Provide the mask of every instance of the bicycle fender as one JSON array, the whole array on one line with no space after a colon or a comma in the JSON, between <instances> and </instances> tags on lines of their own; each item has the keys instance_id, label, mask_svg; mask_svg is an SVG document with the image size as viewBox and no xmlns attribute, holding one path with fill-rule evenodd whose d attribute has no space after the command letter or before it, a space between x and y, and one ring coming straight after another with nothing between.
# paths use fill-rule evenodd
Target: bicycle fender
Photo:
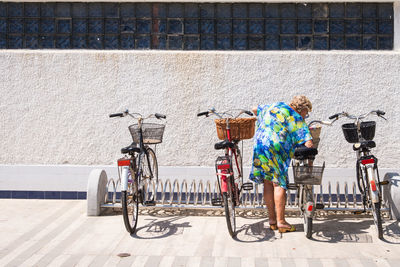
<instances>
[{"instance_id":1,"label":"bicycle fender","mask_svg":"<svg viewBox=\"0 0 400 267\"><path fill-rule=\"evenodd\" d=\"M378 203L380 200L379 185L376 180L374 171L373 164L368 164L365 166L367 170L368 182L370 191L371 201L374 203Z\"/></svg>"},{"instance_id":2,"label":"bicycle fender","mask_svg":"<svg viewBox=\"0 0 400 267\"><path fill-rule=\"evenodd\" d=\"M315 206L314 202L308 201L309 202L305 203L304 211L307 217L311 217L312 218L314 214L315 210Z\"/></svg>"},{"instance_id":3,"label":"bicycle fender","mask_svg":"<svg viewBox=\"0 0 400 267\"><path fill-rule=\"evenodd\" d=\"M221 192L223 193L228 191L227 184L227 180L226 182L228 172L225 170L219 170L218 174L219 173L220 174L219 177L221 177Z\"/></svg>"},{"instance_id":4,"label":"bicycle fender","mask_svg":"<svg viewBox=\"0 0 400 267\"><path fill-rule=\"evenodd\" d=\"M128 187L129 170L129 166L124 166L122 167L121 178L121 191L127 191Z\"/></svg>"}]
</instances>

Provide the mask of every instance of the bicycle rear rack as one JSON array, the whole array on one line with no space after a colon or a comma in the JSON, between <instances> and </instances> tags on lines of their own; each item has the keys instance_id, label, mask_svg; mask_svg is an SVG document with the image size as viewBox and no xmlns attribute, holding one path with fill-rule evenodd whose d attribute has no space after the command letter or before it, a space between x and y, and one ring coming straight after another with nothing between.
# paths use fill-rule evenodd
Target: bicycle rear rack
<instances>
[{"instance_id":1,"label":"bicycle rear rack","mask_svg":"<svg viewBox=\"0 0 400 267\"><path fill-rule=\"evenodd\" d=\"M159 178L158 183L151 181L145 185L145 201L153 197L157 207L180 208L198 208L213 209L220 208L222 202L217 181L213 182L200 180L193 180L189 183L185 180L178 181L176 178L173 182L169 179L163 181ZM325 186L314 186L314 193L316 201L319 206L323 205L324 209L319 209L318 212L324 211L335 212L354 212L363 210L362 202L362 198L354 181L350 187L347 182L341 185L337 182L335 187L333 187L330 182ZM253 189L249 191L243 190L241 196L239 209L252 210L264 208L265 204L262 195L262 185L254 185ZM105 196L104 204L101 205L102 208L120 208L120 180L109 179L107 186L108 191ZM297 205L296 192L293 188L289 188L286 206L286 210L293 211L298 209ZM383 202L382 211L389 211L387 204Z\"/></svg>"}]
</instances>

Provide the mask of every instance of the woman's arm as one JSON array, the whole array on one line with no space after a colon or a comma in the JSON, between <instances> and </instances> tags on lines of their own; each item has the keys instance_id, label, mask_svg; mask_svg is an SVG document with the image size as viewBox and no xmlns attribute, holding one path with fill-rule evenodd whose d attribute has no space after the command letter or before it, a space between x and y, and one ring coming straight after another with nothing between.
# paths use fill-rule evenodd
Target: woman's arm
<instances>
[{"instance_id":1,"label":"woman's arm","mask_svg":"<svg viewBox=\"0 0 400 267\"><path fill-rule=\"evenodd\" d=\"M305 142L304 145L309 148L312 148L313 146L313 141L311 140L309 140Z\"/></svg>"},{"instance_id":2,"label":"woman's arm","mask_svg":"<svg viewBox=\"0 0 400 267\"><path fill-rule=\"evenodd\" d=\"M252 109L253 114L256 116L257 116L257 114L258 106L254 106Z\"/></svg>"}]
</instances>

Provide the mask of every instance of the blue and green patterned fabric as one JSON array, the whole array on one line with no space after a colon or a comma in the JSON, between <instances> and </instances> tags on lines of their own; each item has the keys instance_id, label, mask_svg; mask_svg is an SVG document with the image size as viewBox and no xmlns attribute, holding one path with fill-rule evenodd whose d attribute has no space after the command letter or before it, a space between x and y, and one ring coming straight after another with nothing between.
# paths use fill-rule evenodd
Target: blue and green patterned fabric
<instances>
[{"instance_id":1,"label":"blue and green patterned fabric","mask_svg":"<svg viewBox=\"0 0 400 267\"><path fill-rule=\"evenodd\" d=\"M259 105L257 109L257 128L253 139L254 144L253 164L249 179L257 183L263 183L265 179L269 180L287 190L287 183L288 169L296 147L312 139L310 132L306 123L298 113L288 105L282 102L279 102L271 105Z\"/></svg>"}]
</instances>

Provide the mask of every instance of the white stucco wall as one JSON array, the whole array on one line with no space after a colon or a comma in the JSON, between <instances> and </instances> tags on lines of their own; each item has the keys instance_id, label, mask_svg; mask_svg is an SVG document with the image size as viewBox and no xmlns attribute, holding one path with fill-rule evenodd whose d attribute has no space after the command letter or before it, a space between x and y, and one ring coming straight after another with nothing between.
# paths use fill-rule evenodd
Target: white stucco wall
<instances>
[{"instance_id":1,"label":"white stucco wall","mask_svg":"<svg viewBox=\"0 0 400 267\"><path fill-rule=\"evenodd\" d=\"M378 147L375 151L382 168L398 168L400 145L398 141L400 129L399 109L400 93L400 52L338 52L334 51L322 52L279 51L269 52L199 52L137 51L49 51L1 50L0 55L0 122L0 164L62 164L105 165L112 164L120 156L119 149L131 142L127 127L132 121L128 118L108 118L108 114L127 109L145 114L158 112L168 115L163 144L157 147L160 166L213 166L216 154L212 146L217 140L213 121L209 118L197 118L196 113L211 107L218 109L241 108L250 109L253 105L278 101L289 101L294 94L305 94L312 100L314 109L310 119L325 118L334 113L344 111L356 114L374 109L386 110L388 121L377 120L376 141ZM325 160L328 167L354 167L354 155L350 145L344 139L339 123L332 127L323 129L320 147L320 161ZM246 141L244 146L245 164L250 165L251 141Z\"/></svg>"},{"instance_id":2,"label":"white stucco wall","mask_svg":"<svg viewBox=\"0 0 400 267\"><path fill-rule=\"evenodd\" d=\"M155 2L160 3L164 2L169 3L176 3L180 2L182 3L186 2L207 3L221 3L225 2L230 3L320 3L327 2L327 3L331 2L344 3L348 2L353 3L362 2L360 3L367 2L371 2L375 3L377 2L381 3L388 2L397 3L395 2L400 2L400 0L303 0L299 1L289 0L172 0L174 1L166 0L118 0L117 2L150 2L148 3ZM84 1L70 0L61 0L63 1L57 0L10 0L6 2L89 2L87 3L94 2L112 2L109 0L88 0Z\"/></svg>"}]
</instances>

